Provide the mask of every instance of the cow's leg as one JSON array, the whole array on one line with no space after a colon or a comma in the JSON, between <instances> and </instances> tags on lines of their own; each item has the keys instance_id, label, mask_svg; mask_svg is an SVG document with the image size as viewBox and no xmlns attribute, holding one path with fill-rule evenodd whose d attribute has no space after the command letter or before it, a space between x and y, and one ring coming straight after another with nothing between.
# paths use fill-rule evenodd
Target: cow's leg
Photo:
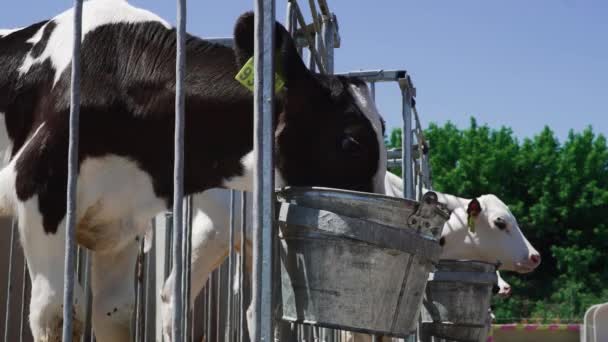
<instances>
[{"instance_id":1,"label":"cow's leg","mask_svg":"<svg viewBox=\"0 0 608 342\"><path fill-rule=\"evenodd\" d=\"M127 342L131 340L131 318L134 310L135 294L134 282L136 264L138 252L138 245L135 241L120 250L108 252L97 252L92 254L92 292L93 296L92 311L93 329L98 342Z\"/></svg>"},{"instance_id":2,"label":"cow's leg","mask_svg":"<svg viewBox=\"0 0 608 342\"><path fill-rule=\"evenodd\" d=\"M36 196L24 203L19 203L18 207L19 215L19 227L21 239L28 265L29 273L32 283L29 319L33 337L35 342L61 342L62 333L63 315L62 310L63 304L64 278L65 232L65 224L61 223L55 233L46 233L43 228L41 215L38 210L38 202ZM84 295L81 287L75 281L73 308L74 312L73 331L74 341L78 341L82 333L84 312Z\"/></svg>"}]
</instances>

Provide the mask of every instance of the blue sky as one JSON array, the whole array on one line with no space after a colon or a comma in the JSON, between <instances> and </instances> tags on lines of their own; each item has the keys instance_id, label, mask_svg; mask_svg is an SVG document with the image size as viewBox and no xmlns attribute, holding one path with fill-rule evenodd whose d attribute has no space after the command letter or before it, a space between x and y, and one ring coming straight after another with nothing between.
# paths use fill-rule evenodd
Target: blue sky
<instances>
[{"instance_id":1,"label":"blue sky","mask_svg":"<svg viewBox=\"0 0 608 342\"><path fill-rule=\"evenodd\" d=\"M515 0L503 1L469 0L454 1L360 0L329 0L330 6L339 18L343 46L336 51L336 72L364 69L406 69L411 74L418 91L417 104L425 126L430 122L443 123L450 120L462 128L467 126L471 115L493 127L511 126L518 137L530 137L548 124L563 141L570 129L580 130L589 125L597 132L608 134L608 0ZM241 13L254 7L251 0L214 1L190 0L188 31L201 36L214 37L230 35L235 18ZM22 0L5 4L0 14L0 27L7 28L26 25L55 15L71 5L70 1ZM390 127L400 125L400 100L397 85L388 84L377 87L378 105ZM131 0L133 4L150 9L173 23L175 17L174 0ZM277 0L277 17L281 22L285 15L285 0ZM301 1L303 9L307 1Z\"/></svg>"}]
</instances>

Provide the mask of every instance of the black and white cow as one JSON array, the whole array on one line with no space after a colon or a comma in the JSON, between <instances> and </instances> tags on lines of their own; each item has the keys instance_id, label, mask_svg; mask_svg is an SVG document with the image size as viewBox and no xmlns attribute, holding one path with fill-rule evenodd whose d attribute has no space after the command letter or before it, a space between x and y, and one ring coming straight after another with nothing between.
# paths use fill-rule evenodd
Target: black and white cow
<instances>
[{"instance_id":1,"label":"black and white cow","mask_svg":"<svg viewBox=\"0 0 608 342\"><path fill-rule=\"evenodd\" d=\"M175 83L175 31L163 20L150 12L133 7L123 0L92 0L84 2L83 17L80 143L77 200L77 241L94 251L93 283L103 281L103 274L96 273L96 265L111 265L114 256L147 230L151 217L172 205L173 139ZM70 72L73 11L71 9L53 18L17 30L0 32L0 108L11 145L9 162L0 172L0 211L18 217L21 241L27 258L32 285L30 324L35 341L60 341L63 277ZM364 83L357 79L313 74L305 67L285 29L277 23L276 42L279 60L277 67L286 82L286 89L278 95L275 113L275 163L278 185L313 185L383 193L385 166L382 123ZM235 50L189 36L187 40L185 194L197 193L216 187L250 190L255 163L252 152L253 136L252 93L234 80L237 71L253 54L253 13L246 13L238 19L234 29ZM75 303L75 334L79 335L83 317L82 290L77 288Z\"/></svg>"}]
</instances>

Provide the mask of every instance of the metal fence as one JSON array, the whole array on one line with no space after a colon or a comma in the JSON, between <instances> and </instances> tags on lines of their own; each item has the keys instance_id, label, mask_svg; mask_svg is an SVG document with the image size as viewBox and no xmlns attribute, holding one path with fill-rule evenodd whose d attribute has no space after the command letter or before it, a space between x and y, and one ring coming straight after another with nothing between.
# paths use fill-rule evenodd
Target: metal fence
<instances>
[{"instance_id":1,"label":"metal fence","mask_svg":"<svg viewBox=\"0 0 608 342\"><path fill-rule=\"evenodd\" d=\"M185 56L183 52L186 26L186 0L178 0L178 37L176 69L176 102L174 212L159 214L154 220L150 251L144 254L144 238L140 239L140 249L134 276L135 298L132 326L132 335L135 341L162 341L160 307L160 294L164 283L172 268L176 273L175 286L174 341L271 341L275 332L285 331L299 341L344 341L344 335L337 330L308 326L279 323L274 327L271 298L272 235L274 176L269 170L273 170L272 149L273 53L272 40L275 18L274 0L257 0L255 50L256 79L255 90L255 147L258 163L252 200L254 222L246 222L245 209L248 205L245 194L231 191L230 248L225 262L212 273L208 282L190 308L190 264L193 209L191 199L183 199L183 138L184 116L183 84ZM405 198L414 199L421 196L423 186L430 190L430 172L428 164L429 145L424 137L415 104L416 91L408 74L402 70L371 70L346 73L361 78L368 83L374 98L377 82L395 82L402 94L403 149L389 151L389 167L402 166ZM71 98L69 172L66 255L66 265L76 264L76 268L66 266L64 308L71 308L74 281L79 282L87 292L87 313L83 341L94 341L91 330L91 293L89 284L90 264L88 251L75 245L74 226L76 157L78 152L79 67L82 0L74 0L75 28L72 70L72 94ZM334 73L334 50L341 45L338 21L325 0L308 0L312 20L308 24L297 0L288 0L285 25L293 36L301 55L307 57L309 68L324 73ZM18 246L17 231L10 221L0 223L11 228L2 230L10 234L9 239L0 239L3 249L7 253L1 274L6 274L6 291L0 293L0 298L5 304L5 318L2 324L4 341L32 341L27 322L30 284L26 263ZM245 272L246 238L246 224L253 224L253 279ZM254 336L248 336L245 311L251 300L254 304ZM71 341L71 310L64 310L64 341ZM231 39L217 38L211 40L227 45L232 45ZM234 217L238 210L243 218L238 226ZM235 240L240 240L241 249L237 252L233 248Z\"/></svg>"}]
</instances>

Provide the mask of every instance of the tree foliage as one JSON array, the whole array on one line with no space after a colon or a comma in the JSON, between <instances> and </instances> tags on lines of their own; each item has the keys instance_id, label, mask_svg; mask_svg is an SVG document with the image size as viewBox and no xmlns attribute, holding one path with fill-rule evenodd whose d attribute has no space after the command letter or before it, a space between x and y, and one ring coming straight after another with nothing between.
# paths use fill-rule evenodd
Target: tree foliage
<instances>
[{"instance_id":1,"label":"tree foliage","mask_svg":"<svg viewBox=\"0 0 608 342\"><path fill-rule=\"evenodd\" d=\"M550 128L546 127L534 137L519 142L510 128L492 129L486 126L480 126L472 118L470 127L461 130L449 122L442 126L431 124L425 133L431 144L431 167L434 189L467 197L488 193L495 193L510 206L524 233L542 256L542 264L534 273L523 275L508 273L502 275L512 285L514 294L510 299L495 299L494 310L498 320L503 322L525 317L552 319L581 319L586 308L595 303L608 301L608 291L603 284L608 284L608 267L606 261L608 254L608 149L605 137L588 128L581 132L570 132L566 140L561 144ZM391 135L387 143L391 145L398 140Z\"/></svg>"}]
</instances>

